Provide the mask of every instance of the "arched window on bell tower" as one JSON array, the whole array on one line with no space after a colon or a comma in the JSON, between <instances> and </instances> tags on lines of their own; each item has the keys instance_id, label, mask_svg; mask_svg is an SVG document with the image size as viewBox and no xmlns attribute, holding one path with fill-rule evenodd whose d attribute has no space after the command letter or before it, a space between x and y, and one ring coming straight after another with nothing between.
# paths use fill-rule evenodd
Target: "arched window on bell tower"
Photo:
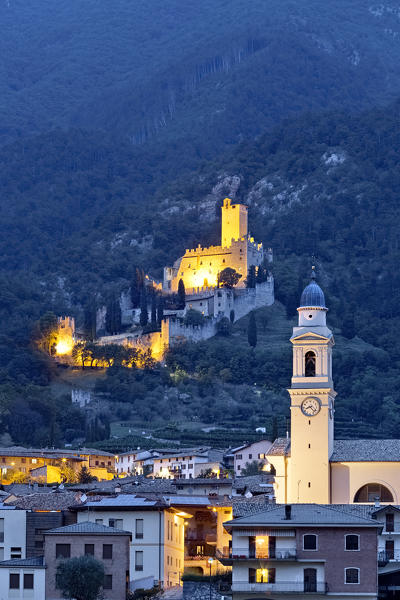
<instances>
[{"instance_id":1,"label":"arched window on bell tower","mask_svg":"<svg viewBox=\"0 0 400 600\"><path fill-rule=\"evenodd\" d=\"M305 377L315 377L316 373L316 356L314 352L312 351L308 351L305 355Z\"/></svg>"}]
</instances>

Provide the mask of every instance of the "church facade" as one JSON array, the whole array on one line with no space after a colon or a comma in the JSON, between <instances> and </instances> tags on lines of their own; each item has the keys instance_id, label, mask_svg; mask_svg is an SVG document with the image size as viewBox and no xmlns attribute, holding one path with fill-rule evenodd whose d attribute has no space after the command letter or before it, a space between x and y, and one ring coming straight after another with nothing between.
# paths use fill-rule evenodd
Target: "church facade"
<instances>
[{"instance_id":1,"label":"church facade","mask_svg":"<svg viewBox=\"0 0 400 600\"><path fill-rule=\"evenodd\" d=\"M400 440L334 440L334 422L336 395L332 374L332 349L334 345L334 337L326 322L327 309L323 291L316 282L314 270L312 280L303 291L298 312L298 325L294 327L291 339L293 350L293 371L291 385L288 391L290 396L291 424L290 438L278 438L270 449L267 457L275 469L275 494L277 503L309 503L332 504L373 503L378 500L383 503L400 504Z\"/></svg>"},{"instance_id":2,"label":"church facade","mask_svg":"<svg viewBox=\"0 0 400 600\"><path fill-rule=\"evenodd\" d=\"M232 204L230 198L225 198L221 211L221 246L200 247L193 249L187 249L183 257L177 259L172 267L164 267L163 291L177 292L179 282L181 278L187 292L191 293L217 286L219 273L228 267L235 269L242 276L237 287L244 287L250 265L259 266L263 261L263 245L255 242L248 232L248 207L240 204Z\"/></svg>"}]
</instances>

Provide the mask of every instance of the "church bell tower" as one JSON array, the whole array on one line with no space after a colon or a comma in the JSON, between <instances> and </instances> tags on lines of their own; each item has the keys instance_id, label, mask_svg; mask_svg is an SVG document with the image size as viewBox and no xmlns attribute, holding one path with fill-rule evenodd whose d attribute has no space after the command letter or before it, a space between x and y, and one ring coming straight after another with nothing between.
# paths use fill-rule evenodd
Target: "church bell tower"
<instances>
[{"instance_id":1,"label":"church bell tower","mask_svg":"<svg viewBox=\"0 0 400 600\"><path fill-rule=\"evenodd\" d=\"M334 403L336 394L333 388L332 373L332 348L334 344L333 334L326 324L326 310L324 292L316 282L315 272L313 267L311 281L302 292L298 315L298 326L294 327L291 342L293 346L293 374L289 391L291 399L291 448L289 472L289 503L330 503L330 467L329 460L333 451L334 431Z\"/></svg>"}]
</instances>

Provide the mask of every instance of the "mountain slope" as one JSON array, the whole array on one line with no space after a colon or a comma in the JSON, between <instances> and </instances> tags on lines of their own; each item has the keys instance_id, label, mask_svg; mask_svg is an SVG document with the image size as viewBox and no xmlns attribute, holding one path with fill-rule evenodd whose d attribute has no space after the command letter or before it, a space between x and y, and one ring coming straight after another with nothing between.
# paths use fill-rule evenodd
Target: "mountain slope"
<instances>
[{"instance_id":1,"label":"mountain slope","mask_svg":"<svg viewBox=\"0 0 400 600\"><path fill-rule=\"evenodd\" d=\"M0 43L0 143L57 127L101 128L124 135L135 143L160 140L183 144L193 156L211 157L225 145L260 133L286 116L303 111L346 106L352 110L379 102L400 91L399 13L394 4L367 4L362 0L322 3L315 0L300 3L289 0L273 0L267 4L262 0L206 0L198 1L163 0L139 1L117 0L111 4L93 0L64 2L11 0L0 5L2 32Z\"/></svg>"}]
</instances>

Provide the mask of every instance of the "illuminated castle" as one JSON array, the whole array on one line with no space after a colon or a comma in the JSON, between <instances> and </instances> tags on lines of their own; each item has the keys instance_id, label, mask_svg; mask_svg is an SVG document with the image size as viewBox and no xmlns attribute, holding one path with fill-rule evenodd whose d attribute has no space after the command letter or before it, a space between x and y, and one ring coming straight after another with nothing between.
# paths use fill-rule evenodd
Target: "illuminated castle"
<instances>
[{"instance_id":1,"label":"illuminated castle","mask_svg":"<svg viewBox=\"0 0 400 600\"><path fill-rule=\"evenodd\" d=\"M237 287L244 287L250 265L259 266L263 260L263 249L262 244L257 244L248 233L248 207L240 204L232 204L230 198L225 198L222 208L221 233L221 245L203 248L199 245L196 249L187 249L183 257L177 259L172 267L164 267L163 291L177 292L179 280L183 280L186 291L194 293L202 289L217 286L219 273L228 267L232 268L240 274L241 278Z\"/></svg>"}]
</instances>

